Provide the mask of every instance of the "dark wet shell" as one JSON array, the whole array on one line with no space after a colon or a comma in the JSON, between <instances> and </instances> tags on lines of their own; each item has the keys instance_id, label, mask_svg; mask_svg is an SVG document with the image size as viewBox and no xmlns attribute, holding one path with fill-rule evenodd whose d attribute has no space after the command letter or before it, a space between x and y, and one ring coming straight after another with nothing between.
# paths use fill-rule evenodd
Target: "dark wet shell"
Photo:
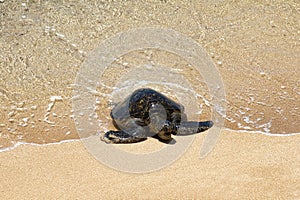
<instances>
[{"instance_id":1,"label":"dark wet shell","mask_svg":"<svg viewBox=\"0 0 300 200\"><path fill-rule=\"evenodd\" d=\"M120 119L126 117L124 116L129 116L124 114L129 112L130 117L145 120L149 118L149 111L152 105L158 103L162 105L166 110L169 119L170 116L171 118L172 113L175 112L184 112L184 108L183 105L177 103L170 99L164 95L152 89L148 88L143 88L135 91L121 103L116 106L112 111L112 118L116 119L116 118Z\"/></svg>"}]
</instances>

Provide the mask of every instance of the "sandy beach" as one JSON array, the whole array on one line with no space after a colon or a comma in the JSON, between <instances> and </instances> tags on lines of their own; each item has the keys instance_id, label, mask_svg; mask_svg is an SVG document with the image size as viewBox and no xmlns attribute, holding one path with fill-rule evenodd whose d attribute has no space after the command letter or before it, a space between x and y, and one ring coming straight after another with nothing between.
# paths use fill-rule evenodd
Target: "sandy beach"
<instances>
[{"instance_id":1,"label":"sandy beach","mask_svg":"<svg viewBox=\"0 0 300 200\"><path fill-rule=\"evenodd\" d=\"M251 0L239 1L172 1L164 0L134 1L63 1L20 1L0 0L0 191L0 199L277 199L300 199L300 87L299 2L281 0L260 2ZM139 174L125 173L111 168L96 160L84 145L85 137L114 128L109 114L114 104L114 97L124 98L122 91L142 84L155 88L178 102L177 94L188 98L185 102L189 119L210 120L216 113L225 123L218 124L222 132L217 144L211 153L203 159L199 158L200 148L207 133L198 134L189 149L175 162L157 171ZM115 58L100 76L96 73L98 68L87 68L91 76L79 76L85 62L97 67L98 62L93 63L93 55L100 61L105 60L101 55L91 53L109 38L114 38L117 34L148 27L157 27L174 31L185 36L177 40L161 40L176 46L179 53L158 48L146 49L135 49ZM211 64L217 73L204 76L195 69L197 65L190 62L189 45L182 45L182 38L200 45L206 56L198 63ZM141 143L117 146L122 150L130 152L149 153L167 145L151 138ZM87 99L73 94L80 87L87 88L95 98L92 104L87 105ZM208 86L207 77L220 77L222 83L212 90ZM87 107L95 113L87 117L87 121L79 120ZM93 83L101 83L94 87L77 84L78 79ZM74 102L79 99L83 109L74 111ZM223 89L226 93L226 98L219 98L214 94ZM81 134L80 122L87 131L87 135ZM143 37L135 38L132 43L142 41ZM118 41L122 43L126 38L120 37ZM215 98L223 104L214 103ZM95 79L90 79L95 74Z\"/></svg>"},{"instance_id":2,"label":"sandy beach","mask_svg":"<svg viewBox=\"0 0 300 200\"><path fill-rule=\"evenodd\" d=\"M13 150L0 153L1 181L0 192L0 199L167 199L291 199L300 199L300 174L299 167L300 135L281 137L272 137L260 134L244 133L224 130L214 151L201 161L198 157L201 143L205 135L199 135L185 154L179 160L159 171L143 174L130 174L117 171L110 168L95 160L87 151L81 141L68 142L59 144L52 144L43 146L29 145L22 145ZM149 140L144 142L149 144Z\"/></svg>"}]
</instances>

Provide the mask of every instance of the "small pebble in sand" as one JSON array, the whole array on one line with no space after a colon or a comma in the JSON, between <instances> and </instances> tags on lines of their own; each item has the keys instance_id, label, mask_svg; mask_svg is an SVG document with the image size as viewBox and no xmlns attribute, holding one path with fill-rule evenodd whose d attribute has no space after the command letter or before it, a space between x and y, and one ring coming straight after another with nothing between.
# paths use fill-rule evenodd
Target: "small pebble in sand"
<instances>
[{"instance_id":1,"label":"small pebble in sand","mask_svg":"<svg viewBox=\"0 0 300 200\"><path fill-rule=\"evenodd\" d=\"M7 114L9 115L7 116L12 117L16 114L15 111L12 111Z\"/></svg>"},{"instance_id":2,"label":"small pebble in sand","mask_svg":"<svg viewBox=\"0 0 300 200\"><path fill-rule=\"evenodd\" d=\"M264 72L260 72L260 74L262 77L266 76L266 73Z\"/></svg>"},{"instance_id":3,"label":"small pebble in sand","mask_svg":"<svg viewBox=\"0 0 300 200\"><path fill-rule=\"evenodd\" d=\"M84 112L80 112L79 114L80 116L84 116Z\"/></svg>"},{"instance_id":4,"label":"small pebble in sand","mask_svg":"<svg viewBox=\"0 0 300 200\"><path fill-rule=\"evenodd\" d=\"M67 135L68 135L72 132L70 131L68 131L64 134Z\"/></svg>"}]
</instances>

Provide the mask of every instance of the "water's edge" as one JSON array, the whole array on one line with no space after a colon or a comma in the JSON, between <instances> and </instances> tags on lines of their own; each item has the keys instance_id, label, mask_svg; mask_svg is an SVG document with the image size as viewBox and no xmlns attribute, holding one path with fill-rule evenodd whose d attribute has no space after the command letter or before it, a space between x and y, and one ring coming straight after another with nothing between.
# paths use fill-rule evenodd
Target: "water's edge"
<instances>
[{"instance_id":1,"label":"water's edge","mask_svg":"<svg viewBox=\"0 0 300 200\"><path fill-rule=\"evenodd\" d=\"M17 142L12 146L4 148L0 148L0 153L10 151L15 149L20 146L25 145L40 146L40 147L52 145L56 145L66 143L72 142L76 142L88 139L89 138L80 138L82 139L77 139L63 140L58 142L54 142L42 144L35 143L21 142ZM231 131L241 133L255 134L259 134L268 136L273 137L288 137L300 135L300 133L279 134L268 133L259 131L253 131L239 130L235 130L227 128L223 128L222 131Z\"/></svg>"}]
</instances>

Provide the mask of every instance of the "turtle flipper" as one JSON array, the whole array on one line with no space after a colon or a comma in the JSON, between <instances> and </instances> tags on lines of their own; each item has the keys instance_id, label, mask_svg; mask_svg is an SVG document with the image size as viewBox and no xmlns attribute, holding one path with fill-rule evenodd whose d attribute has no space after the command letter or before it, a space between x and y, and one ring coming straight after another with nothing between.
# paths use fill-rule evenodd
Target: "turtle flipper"
<instances>
[{"instance_id":1,"label":"turtle flipper","mask_svg":"<svg viewBox=\"0 0 300 200\"><path fill-rule=\"evenodd\" d=\"M198 122L192 121L188 121L184 122L181 122L179 126L178 127L177 135L191 135L197 133L202 132L207 130L213 126L213 122L211 121Z\"/></svg>"},{"instance_id":2,"label":"turtle flipper","mask_svg":"<svg viewBox=\"0 0 300 200\"><path fill-rule=\"evenodd\" d=\"M146 139L146 138L141 137L133 136L123 131L111 131L113 130L106 132L102 139L104 142L109 143L132 143L139 142Z\"/></svg>"}]
</instances>

